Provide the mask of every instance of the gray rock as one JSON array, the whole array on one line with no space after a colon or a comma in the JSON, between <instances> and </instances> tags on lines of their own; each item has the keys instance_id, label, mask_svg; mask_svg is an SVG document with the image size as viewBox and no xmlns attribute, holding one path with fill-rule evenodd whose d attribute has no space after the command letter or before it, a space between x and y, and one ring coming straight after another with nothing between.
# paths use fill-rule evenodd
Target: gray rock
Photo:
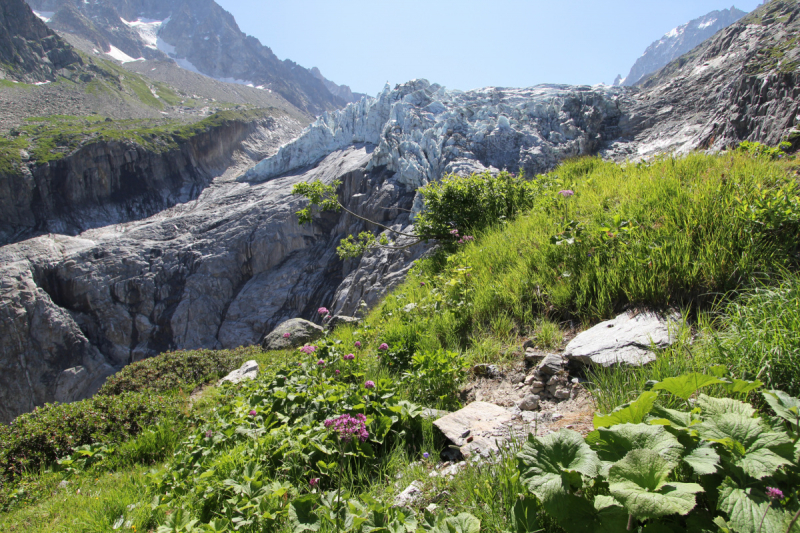
<instances>
[{"instance_id":1,"label":"gray rock","mask_svg":"<svg viewBox=\"0 0 800 533\"><path fill-rule=\"evenodd\" d=\"M257 377L259 370L258 363L254 360L248 360L240 368L231 372L227 375L219 380L217 384L218 386L225 382L229 382L235 384L245 380L251 380Z\"/></svg>"},{"instance_id":2,"label":"gray rock","mask_svg":"<svg viewBox=\"0 0 800 533\"><path fill-rule=\"evenodd\" d=\"M537 409L539 405L540 397L534 394L528 394L518 403L518 407L523 411L532 411Z\"/></svg>"},{"instance_id":3,"label":"gray rock","mask_svg":"<svg viewBox=\"0 0 800 533\"><path fill-rule=\"evenodd\" d=\"M435 420L445 416L450 413L447 411L431 408L426 408L422 410L421 416L426 419Z\"/></svg>"},{"instance_id":4,"label":"gray rock","mask_svg":"<svg viewBox=\"0 0 800 533\"><path fill-rule=\"evenodd\" d=\"M423 484L419 481L414 481L396 497L393 502L393 507L409 507L414 505L422 496L422 492Z\"/></svg>"},{"instance_id":5,"label":"gray rock","mask_svg":"<svg viewBox=\"0 0 800 533\"><path fill-rule=\"evenodd\" d=\"M360 319L355 317L340 315L335 315L330 318L326 324L326 329L333 331L336 327L344 325L358 325Z\"/></svg>"},{"instance_id":6,"label":"gray rock","mask_svg":"<svg viewBox=\"0 0 800 533\"><path fill-rule=\"evenodd\" d=\"M477 401L469 404L463 408L434 421L434 425L452 442L458 446L463 446L467 443L466 439L471 435L491 434L500 429L501 425L512 420L513 415L502 407L486 402Z\"/></svg>"},{"instance_id":7,"label":"gray rock","mask_svg":"<svg viewBox=\"0 0 800 533\"><path fill-rule=\"evenodd\" d=\"M551 376L563 370L565 363L564 359L560 355L554 354L546 354L545 356L537 366L534 372L540 376Z\"/></svg>"},{"instance_id":8,"label":"gray rock","mask_svg":"<svg viewBox=\"0 0 800 533\"><path fill-rule=\"evenodd\" d=\"M307 320L300 318L294 318L284 322L279 325L263 339L261 345L264 350L281 350L300 347L306 344L310 344L325 335L323 327L317 325ZM289 337L284 336L288 333Z\"/></svg>"},{"instance_id":9,"label":"gray rock","mask_svg":"<svg viewBox=\"0 0 800 533\"><path fill-rule=\"evenodd\" d=\"M603 322L577 335L566 347L565 354L569 359L588 365L610 366L616 364L639 366L653 361L656 357L650 349L651 344L657 347L666 347L674 341L674 331L677 327L677 319L675 315L663 316L649 313L624 313L614 319Z\"/></svg>"},{"instance_id":10,"label":"gray rock","mask_svg":"<svg viewBox=\"0 0 800 533\"><path fill-rule=\"evenodd\" d=\"M569 399L571 395L571 389L562 386L557 388L553 393L553 397L557 399Z\"/></svg>"},{"instance_id":11,"label":"gray rock","mask_svg":"<svg viewBox=\"0 0 800 533\"><path fill-rule=\"evenodd\" d=\"M492 379L496 379L502 375L499 369L496 365L486 364L479 364L472 367L472 372L477 376L482 377L486 377Z\"/></svg>"},{"instance_id":12,"label":"gray rock","mask_svg":"<svg viewBox=\"0 0 800 533\"><path fill-rule=\"evenodd\" d=\"M527 348L525 352L524 356L526 363L531 365L535 365L539 363L545 356L546 358L547 353L538 351L532 348Z\"/></svg>"}]
</instances>

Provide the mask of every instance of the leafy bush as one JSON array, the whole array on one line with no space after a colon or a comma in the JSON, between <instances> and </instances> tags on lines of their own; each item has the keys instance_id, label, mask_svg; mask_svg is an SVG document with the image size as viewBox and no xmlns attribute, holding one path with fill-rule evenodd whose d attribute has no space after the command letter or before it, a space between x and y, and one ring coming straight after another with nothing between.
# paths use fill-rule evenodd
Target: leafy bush
<instances>
[{"instance_id":1,"label":"leafy bush","mask_svg":"<svg viewBox=\"0 0 800 533\"><path fill-rule=\"evenodd\" d=\"M145 428L165 419L173 419L179 417L179 402L175 398L147 393L124 393L117 396L96 396L90 399L68 404L47 404L17 418L9 425L0 425L0 469L3 479L7 482L27 471L35 470L73 453L78 447L100 442L110 444L122 442L139 433Z\"/></svg>"},{"instance_id":2,"label":"leafy bush","mask_svg":"<svg viewBox=\"0 0 800 533\"><path fill-rule=\"evenodd\" d=\"M606 415L595 414L594 429L584 440L577 432L565 429L541 438L530 437L518 455L521 481L548 515L569 533L591 531L674 531L730 531L734 532L787 531L799 508L797 486L800 476L795 448L800 432L798 412L799 400L779 391L764 392L763 396L778 418L760 416L749 404L730 398L719 398L697 393L699 389L712 386L725 388L730 393L743 394L760 387L760 383L694 373L666 379L640 395L637 400ZM682 410L664 408L655 403L663 390L685 406Z\"/></svg>"},{"instance_id":3,"label":"leafy bush","mask_svg":"<svg viewBox=\"0 0 800 533\"><path fill-rule=\"evenodd\" d=\"M463 235L476 232L512 219L517 213L531 208L547 184L547 180L543 176L533 180L526 180L524 174L516 175L506 172L502 172L495 176L487 172L466 177L451 175L443 177L441 181L432 182L417 190L423 197L424 208L414 221L416 234L425 237L447 236L455 228Z\"/></svg>"},{"instance_id":4,"label":"leafy bush","mask_svg":"<svg viewBox=\"0 0 800 533\"><path fill-rule=\"evenodd\" d=\"M463 368L463 359L458 353L439 349L432 351L424 351L413 356L411 362L411 369L403 375L402 382L412 400L423 405L433 406L445 409L458 409L460 405L458 398L458 391L466 375Z\"/></svg>"},{"instance_id":5,"label":"leafy bush","mask_svg":"<svg viewBox=\"0 0 800 533\"><path fill-rule=\"evenodd\" d=\"M764 157L772 159L776 159L782 156L791 149L791 143L787 142L782 142L776 147L771 147L758 142L743 141L735 150L742 152L758 157Z\"/></svg>"},{"instance_id":6,"label":"leafy bush","mask_svg":"<svg viewBox=\"0 0 800 533\"><path fill-rule=\"evenodd\" d=\"M199 385L222 377L262 352L257 346L236 348L231 350L200 350L169 352L128 365L119 372L109 378L97 394L102 395L114 395L129 391L144 391L161 392L176 389L190 391Z\"/></svg>"}]
</instances>

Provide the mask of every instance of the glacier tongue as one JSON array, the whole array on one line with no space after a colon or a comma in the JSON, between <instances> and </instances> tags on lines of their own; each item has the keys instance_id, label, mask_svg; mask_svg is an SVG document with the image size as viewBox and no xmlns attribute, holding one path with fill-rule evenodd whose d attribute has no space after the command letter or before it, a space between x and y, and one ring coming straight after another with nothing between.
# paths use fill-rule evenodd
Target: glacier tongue
<instances>
[{"instance_id":1,"label":"glacier tongue","mask_svg":"<svg viewBox=\"0 0 800 533\"><path fill-rule=\"evenodd\" d=\"M468 173L473 171L522 168L529 173L539 173L551 168L564 158L593 153L605 142L617 136L622 90L614 87L594 86L542 85L524 89L486 88L465 92L448 90L421 78L392 88L387 85L377 98L365 98L339 111L322 115L294 141L282 147L277 154L262 161L246 173L245 180L257 182L271 179L292 170L311 165L333 152L357 143L377 145L367 170L384 167L394 173L398 182L413 189L440 178L445 172Z\"/></svg>"}]
</instances>

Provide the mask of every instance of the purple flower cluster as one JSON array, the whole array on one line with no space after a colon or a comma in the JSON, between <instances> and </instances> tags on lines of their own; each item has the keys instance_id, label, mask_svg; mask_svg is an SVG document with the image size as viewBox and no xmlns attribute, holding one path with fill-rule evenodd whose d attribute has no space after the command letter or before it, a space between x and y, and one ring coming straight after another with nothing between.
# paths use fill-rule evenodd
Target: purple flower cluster
<instances>
[{"instance_id":1,"label":"purple flower cluster","mask_svg":"<svg viewBox=\"0 0 800 533\"><path fill-rule=\"evenodd\" d=\"M450 230L450 234L456 236L456 238L459 234L458 230L456 229L452 229L454 230Z\"/></svg>"},{"instance_id":2,"label":"purple flower cluster","mask_svg":"<svg viewBox=\"0 0 800 533\"><path fill-rule=\"evenodd\" d=\"M344 442L349 442L355 437L364 442L368 439L369 434L366 428L366 417L362 414L355 415L355 417L346 414L334 419L329 419L324 422L325 427L331 429L337 433L340 439Z\"/></svg>"},{"instance_id":3,"label":"purple flower cluster","mask_svg":"<svg viewBox=\"0 0 800 533\"><path fill-rule=\"evenodd\" d=\"M370 389L371 389L375 388L375 384L373 381L369 380L365 382L365 388Z\"/></svg>"},{"instance_id":4,"label":"purple flower cluster","mask_svg":"<svg viewBox=\"0 0 800 533\"><path fill-rule=\"evenodd\" d=\"M383 343L379 346L379 350L384 351L388 350L389 348L388 344L387 343Z\"/></svg>"},{"instance_id":5,"label":"purple flower cluster","mask_svg":"<svg viewBox=\"0 0 800 533\"><path fill-rule=\"evenodd\" d=\"M772 487L767 487L766 494L767 497L773 500L778 500L783 499L784 495L782 491L780 489Z\"/></svg>"},{"instance_id":6,"label":"purple flower cluster","mask_svg":"<svg viewBox=\"0 0 800 533\"><path fill-rule=\"evenodd\" d=\"M320 359L319 361L318 359L317 365L322 366L325 364L324 360Z\"/></svg>"},{"instance_id":7,"label":"purple flower cluster","mask_svg":"<svg viewBox=\"0 0 800 533\"><path fill-rule=\"evenodd\" d=\"M357 348L361 348L362 344L360 341L355 341L354 346Z\"/></svg>"},{"instance_id":8,"label":"purple flower cluster","mask_svg":"<svg viewBox=\"0 0 800 533\"><path fill-rule=\"evenodd\" d=\"M355 358L354 354L351 353L351 354L344 355L343 358L345 360L352 360Z\"/></svg>"},{"instance_id":9,"label":"purple flower cluster","mask_svg":"<svg viewBox=\"0 0 800 533\"><path fill-rule=\"evenodd\" d=\"M254 410L250 410L252 411L249 411L249 415L252 416L254 416L258 413Z\"/></svg>"},{"instance_id":10,"label":"purple flower cluster","mask_svg":"<svg viewBox=\"0 0 800 533\"><path fill-rule=\"evenodd\" d=\"M305 345L299 350L302 352L308 354L314 353L316 350L316 346L310 345Z\"/></svg>"},{"instance_id":11,"label":"purple flower cluster","mask_svg":"<svg viewBox=\"0 0 800 533\"><path fill-rule=\"evenodd\" d=\"M211 430L207 430L205 434L206 439L207 438L211 438L213 435L213 431Z\"/></svg>"},{"instance_id":12,"label":"purple flower cluster","mask_svg":"<svg viewBox=\"0 0 800 533\"><path fill-rule=\"evenodd\" d=\"M287 340L291 336L289 332L287 332L283 334L283 338L287 338Z\"/></svg>"},{"instance_id":13,"label":"purple flower cluster","mask_svg":"<svg viewBox=\"0 0 800 533\"><path fill-rule=\"evenodd\" d=\"M324 307L320 307L317 312L321 315L325 315L329 314L329 310L328 309Z\"/></svg>"},{"instance_id":14,"label":"purple flower cluster","mask_svg":"<svg viewBox=\"0 0 800 533\"><path fill-rule=\"evenodd\" d=\"M319 484L320 478L310 478L309 480L309 484L311 487L315 487Z\"/></svg>"},{"instance_id":15,"label":"purple flower cluster","mask_svg":"<svg viewBox=\"0 0 800 533\"><path fill-rule=\"evenodd\" d=\"M560 194L562 197L567 198L573 195L574 195L574 191L570 190L562 190L557 194Z\"/></svg>"},{"instance_id":16,"label":"purple flower cluster","mask_svg":"<svg viewBox=\"0 0 800 533\"><path fill-rule=\"evenodd\" d=\"M472 236L464 236L456 242L458 242L458 244L464 244L466 243L474 240L474 237Z\"/></svg>"}]
</instances>

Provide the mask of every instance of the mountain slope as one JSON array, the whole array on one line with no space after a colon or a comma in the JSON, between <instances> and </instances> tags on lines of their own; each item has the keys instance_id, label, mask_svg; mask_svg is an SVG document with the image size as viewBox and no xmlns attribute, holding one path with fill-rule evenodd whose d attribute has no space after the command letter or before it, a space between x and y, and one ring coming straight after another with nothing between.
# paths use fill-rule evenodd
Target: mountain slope
<instances>
[{"instance_id":1,"label":"mountain slope","mask_svg":"<svg viewBox=\"0 0 800 533\"><path fill-rule=\"evenodd\" d=\"M105 53L124 62L146 59L173 59L183 68L221 80L274 91L298 108L314 115L343 106L354 98L346 86L338 86L289 60L280 61L271 50L256 39L241 32L233 16L211 0L167 0L160 2L149 0L26 0L56 30L77 35L92 43L97 52Z\"/></svg>"},{"instance_id":2,"label":"mountain slope","mask_svg":"<svg viewBox=\"0 0 800 533\"><path fill-rule=\"evenodd\" d=\"M4 0L0 6L0 79L8 79L25 82L38 82L55 81L58 70L69 66L82 64L80 57L60 38L35 16L22 0Z\"/></svg>"},{"instance_id":3,"label":"mountain slope","mask_svg":"<svg viewBox=\"0 0 800 533\"><path fill-rule=\"evenodd\" d=\"M644 53L635 63L625 78L618 77L613 84L630 86L634 85L647 75L656 71L694 48L718 32L737 21L748 13L732 7L731 8L712 12L671 30L660 39L649 46Z\"/></svg>"}]
</instances>

